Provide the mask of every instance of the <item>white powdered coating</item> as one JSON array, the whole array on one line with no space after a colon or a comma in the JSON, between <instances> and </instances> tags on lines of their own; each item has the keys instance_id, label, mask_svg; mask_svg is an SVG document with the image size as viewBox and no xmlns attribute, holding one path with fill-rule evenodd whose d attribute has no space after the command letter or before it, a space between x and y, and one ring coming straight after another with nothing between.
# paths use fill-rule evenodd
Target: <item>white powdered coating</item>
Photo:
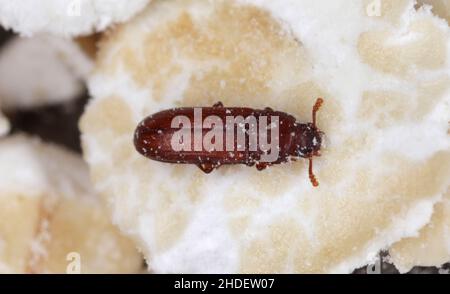
<instances>
[{"instance_id":1,"label":"white powdered coating","mask_svg":"<svg viewBox=\"0 0 450 294\"><path fill-rule=\"evenodd\" d=\"M267 237L265 232L286 216L295 220L293 230L298 226L309 241L324 238L320 216L324 213L324 204L334 203L338 209L342 202L350 206L359 201L367 201L366 210L370 212L372 197L381 196L399 200L394 189L389 196L371 195L369 191L362 189L360 196L351 194L359 179L349 168L359 171L366 166L372 172L366 181L370 188L370 178L385 179L390 167L381 164L382 155L400 153L413 162L424 162L440 151L448 151L450 144L447 129L450 96L448 92L438 99L430 112L418 121L404 122L382 129L375 129L372 123L357 119L364 91L373 90L400 90L418 98L419 81L433 81L435 77L448 73L448 57L444 69L430 70L412 70L408 79L378 71L362 61L357 46L361 33L388 27L385 22L363 15L364 8L360 1L337 0L338 1L239 1L253 4L267 10L291 32L306 49L311 60L311 78L327 93L336 98L343 111L343 118L335 133L327 132L327 146L344 150L347 148L343 140L368 134L370 142L363 150L350 150L354 156L344 170L336 173L345 173L337 184L322 183L318 189L312 188L307 180L307 170L281 173L278 166L255 177L254 171L242 166L223 167L205 177L198 173L195 166L176 167L144 159L135 153L125 156L132 134L127 131L115 132L114 128L89 129L94 120L87 120L82 126L85 157L96 174L96 188L106 196L112 208L114 221L127 233L138 241L149 262L150 269L156 272L239 272L245 258L242 248L256 239ZM127 68L101 68L90 81L89 86L94 99L88 108L89 119L112 109L103 109L99 106L117 96L131 112L131 121L137 124L144 116L175 105L198 67L204 69L203 64L189 64L182 58L173 57L183 70L170 80L160 99L153 99L152 86L144 87L135 82ZM333 260L328 267L313 270L324 272L348 272L371 261L378 251L406 236L411 236L427 223L432 213L432 206L442 198L441 191L401 207L401 211L391 215L389 226L384 225L368 243L356 249L344 260ZM114 55L127 44L135 44L139 48L140 33L151 31L157 25L176 17L180 11L185 11L195 19L200 19L211 12L211 6L199 4L172 6L169 1L154 7L154 15L139 18L132 28L125 28L121 40L109 46L106 55ZM158 239L177 228L163 226L171 220L163 213L175 211L174 216L187 214L186 227L173 245L161 248ZM285 177L288 187L269 199L258 189L267 173L277 177ZM412 0L394 30L399 35L413 21L426 17L430 19L430 12L426 10L415 11ZM241 216L249 216L250 220L239 236L232 236L229 222ZM292 79L271 79L270 88L275 97L291 86ZM236 194L250 202L254 201L260 204L256 209L245 204L226 210L223 206ZM198 179L206 179L193 194L200 200L194 204L188 200L190 185ZM359 226L357 218L351 224L342 215L342 228L330 231L338 236L350 225ZM450 53L449 29L443 22L434 19L435 24L446 34L447 49ZM315 169L319 176L327 161L334 161L332 157L315 160ZM286 272L297 271L292 260L276 271ZM313 249L293 246L287 250L289 256L295 256L296 252ZM408 43L414 37L392 39L392 43ZM298 201L308 203L304 209L297 206ZM263 243L260 248L270 251L270 245ZM163 231L157 231L158 222L162 222ZM258 107L264 107L266 101L262 101ZM325 264L328 257L320 256ZM227 87L221 80L220 87ZM352 248L345 248L346 255Z\"/></svg>"},{"instance_id":2,"label":"white powdered coating","mask_svg":"<svg viewBox=\"0 0 450 294\"><path fill-rule=\"evenodd\" d=\"M150 263L152 268L161 273L173 273L174 271L182 273L233 273L239 265L238 247L239 245L228 232L227 218L223 217L218 217L226 214L218 198L214 197L207 197L199 206L195 208L194 216L187 230L183 235L182 239L174 246L160 255L155 256ZM230 183L225 180L219 184L223 186L209 186L210 190L204 191L205 195L217 195L217 191L226 188ZM141 227L141 231L148 227L149 223L145 222L144 218ZM178 264L174 266L176 259ZM202 240L200 245L198 240ZM207 222L208 226L204 226Z\"/></svg>"},{"instance_id":3,"label":"white powdered coating","mask_svg":"<svg viewBox=\"0 0 450 294\"><path fill-rule=\"evenodd\" d=\"M42 166L38 156L36 156L36 147L38 147L40 143L36 140L31 140L25 144L21 144L25 142L20 138L16 137L0 141L0 191L5 192L16 192L25 195L38 195L49 189L49 184L47 181L45 174L42 173ZM8 193L0 193L0 195L5 195Z\"/></svg>"},{"instance_id":4,"label":"white powdered coating","mask_svg":"<svg viewBox=\"0 0 450 294\"><path fill-rule=\"evenodd\" d=\"M40 105L60 102L75 98L83 89L83 81L92 68L92 62L75 42L71 40L45 35L28 38L17 37L8 43L0 52L0 105L4 108L27 108Z\"/></svg>"},{"instance_id":5,"label":"white powdered coating","mask_svg":"<svg viewBox=\"0 0 450 294\"><path fill-rule=\"evenodd\" d=\"M0 0L0 22L5 28L10 28L23 35L30 36L39 33L50 33L62 36L73 36L84 35L105 30L109 26L112 24L126 21L145 7L150 0L45 0L24 0L18 1Z\"/></svg>"},{"instance_id":6,"label":"white powdered coating","mask_svg":"<svg viewBox=\"0 0 450 294\"><path fill-rule=\"evenodd\" d=\"M63 195L69 197L84 197L91 189L90 181L88 176L86 164L79 159L76 155L66 151L62 151L57 147L50 145L43 145L39 139L16 135L0 140L0 192L13 192L29 196L38 195L43 193L47 194L51 191L57 191ZM67 180L60 180L65 176ZM80 191L85 192L80 194Z\"/></svg>"}]
</instances>

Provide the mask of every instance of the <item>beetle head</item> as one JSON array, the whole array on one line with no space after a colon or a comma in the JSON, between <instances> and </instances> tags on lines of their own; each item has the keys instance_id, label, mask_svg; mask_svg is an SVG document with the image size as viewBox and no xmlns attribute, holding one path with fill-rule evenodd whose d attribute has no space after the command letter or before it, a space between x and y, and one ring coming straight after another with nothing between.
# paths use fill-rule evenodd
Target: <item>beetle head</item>
<instances>
[{"instance_id":1,"label":"beetle head","mask_svg":"<svg viewBox=\"0 0 450 294\"><path fill-rule=\"evenodd\" d=\"M322 140L323 132L317 128L311 123L306 124L298 125L298 129L296 137L296 150L297 156L306 158L320 155L320 151L322 144Z\"/></svg>"}]
</instances>

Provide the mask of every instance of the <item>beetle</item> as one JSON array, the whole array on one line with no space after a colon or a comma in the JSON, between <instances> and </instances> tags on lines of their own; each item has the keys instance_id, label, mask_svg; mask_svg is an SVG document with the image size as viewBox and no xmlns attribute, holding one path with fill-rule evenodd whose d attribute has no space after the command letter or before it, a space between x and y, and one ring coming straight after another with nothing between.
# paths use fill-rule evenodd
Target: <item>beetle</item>
<instances>
[{"instance_id":1,"label":"beetle","mask_svg":"<svg viewBox=\"0 0 450 294\"><path fill-rule=\"evenodd\" d=\"M139 123L134 134L134 144L137 151L146 157L162 162L184 164L196 164L204 173L209 173L220 166L228 164L245 164L249 166L256 165L257 170L262 170L271 165L294 161L299 158L305 158L309 160L309 177L313 186L318 186L318 182L313 172L313 156L320 156L323 133L316 127L316 114L324 102L322 98L318 98L312 109L312 122L304 123L297 122L294 116L286 113L268 108L261 110L245 107L224 107L220 101L211 107L183 107L164 110L149 116ZM263 135L267 137L268 133L272 134L274 129L277 134L276 138L270 138L272 144L275 140L279 144L270 153L275 153L276 157L269 161L261 159L268 154L268 150L261 147ZM206 137L215 148L204 148ZM226 148L216 148L223 142L224 138L228 139ZM230 132L234 134L243 134L244 141L239 141L239 136L228 136ZM264 128L263 122L271 124ZM230 120L235 124L228 124ZM278 122L274 127L273 122ZM227 123L223 123L226 119Z\"/></svg>"}]
</instances>

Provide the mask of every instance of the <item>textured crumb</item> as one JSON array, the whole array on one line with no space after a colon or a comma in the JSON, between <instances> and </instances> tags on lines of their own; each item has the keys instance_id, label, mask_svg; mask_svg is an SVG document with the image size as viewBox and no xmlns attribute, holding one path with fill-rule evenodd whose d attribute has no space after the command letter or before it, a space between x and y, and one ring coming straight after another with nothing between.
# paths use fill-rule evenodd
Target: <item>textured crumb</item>
<instances>
[{"instance_id":1,"label":"textured crumb","mask_svg":"<svg viewBox=\"0 0 450 294\"><path fill-rule=\"evenodd\" d=\"M2 217L0 223L0 273L55 273L78 272L85 273L130 273L140 271L142 261L132 242L121 235L117 229L110 223L108 215L99 198L94 195L89 181L87 168L79 157L58 147L44 144L37 140L18 135L0 140L0 213Z\"/></svg>"},{"instance_id":2,"label":"textured crumb","mask_svg":"<svg viewBox=\"0 0 450 294\"><path fill-rule=\"evenodd\" d=\"M123 231L139 244L153 272L212 273L271 273L348 272L369 262L383 249L405 237L412 236L431 220L434 205L439 202L450 183L450 139L448 135L450 30L446 23L432 14L429 9L415 9L414 1L382 1L380 16L368 15L367 5L373 1L324 0L310 1L155 1L137 18L113 31L102 43L95 72L88 82L93 97L80 123L85 158L89 164L94 185L110 205L113 219ZM228 106L268 107L290 113L301 121L309 121L311 108L317 97L325 97L325 102L318 119L318 126L326 133L327 145L314 165L321 184L317 189L312 188L307 178L307 164L302 161L274 167L262 172L243 166L226 166L206 176L196 166L167 164L146 160L135 151L132 142L134 129L144 116L175 106L210 106L219 100Z\"/></svg>"},{"instance_id":3,"label":"textured crumb","mask_svg":"<svg viewBox=\"0 0 450 294\"><path fill-rule=\"evenodd\" d=\"M103 31L112 24L126 21L145 7L150 0L49 0L24 0L18 1L0 0L0 23L5 27L26 36L44 33L50 33L62 36L73 36L86 35L95 32Z\"/></svg>"}]
</instances>

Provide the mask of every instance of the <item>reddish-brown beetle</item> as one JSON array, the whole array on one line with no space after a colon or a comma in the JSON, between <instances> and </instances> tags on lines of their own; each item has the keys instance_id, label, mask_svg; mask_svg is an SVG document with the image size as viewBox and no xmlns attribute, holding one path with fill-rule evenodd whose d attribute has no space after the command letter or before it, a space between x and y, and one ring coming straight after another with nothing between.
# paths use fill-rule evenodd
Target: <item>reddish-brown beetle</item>
<instances>
[{"instance_id":1,"label":"reddish-brown beetle","mask_svg":"<svg viewBox=\"0 0 450 294\"><path fill-rule=\"evenodd\" d=\"M134 142L136 150L143 155L151 159L168 163L195 164L206 173L210 173L214 169L225 164L245 164L249 166L255 165L259 171L270 165L293 161L300 157L309 159L309 177L314 187L319 185L313 173L312 166L312 156L320 156L320 151L323 133L316 127L316 114L323 102L322 98L318 98L312 110L312 123L298 123L292 115L267 108L263 110L239 107L225 107L219 102L212 107L192 108L194 107L176 108L162 111L145 118L137 127L134 137Z\"/></svg>"}]
</instances>

